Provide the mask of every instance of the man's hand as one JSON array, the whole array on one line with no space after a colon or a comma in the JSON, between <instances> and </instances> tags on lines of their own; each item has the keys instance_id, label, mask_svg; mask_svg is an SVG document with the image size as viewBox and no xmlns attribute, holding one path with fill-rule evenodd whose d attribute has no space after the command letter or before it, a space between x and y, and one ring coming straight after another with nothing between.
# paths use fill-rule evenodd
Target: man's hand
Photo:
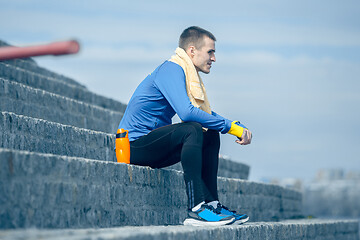
<instances>
[{"instance_id":1,"label":"man's hand","mask_svg":"<svg viewBox=\"0 0 360 240\"><path fill-rule=\"evenodd\" d=\"M245 127L242 135L241 138L237 138L239 139L235 141L235 142L241 145L246 145L250 144L252 139L252 135L251 131L246 128Z\"/></svg>"},{"instance_id":2,"label":"man's hand","mask_svg":"<svg viewBox=\"0 0 360 240\"><path fill-rule=\"evenodd\" d=\"M252 139L252 135L251 131L246 128L246 126L245 126L238 121L234 121L231 123L231 127L228 133L237 137L239 139L235 141L235 142L242 145L246 145L250 144Z\"/></svg>"}]
</instances>

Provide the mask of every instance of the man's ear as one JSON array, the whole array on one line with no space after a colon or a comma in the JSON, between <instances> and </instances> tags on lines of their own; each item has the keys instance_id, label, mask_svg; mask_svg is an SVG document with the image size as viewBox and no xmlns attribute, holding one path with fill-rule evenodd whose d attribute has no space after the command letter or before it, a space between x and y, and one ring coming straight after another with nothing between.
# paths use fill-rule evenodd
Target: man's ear
<instances>
[{"instance_id":1,"label":"man's ear","mask_svg":"<svg viewBox=\"0 0 360 240\"><path fill-rule=\"evenodd\" d=\"M190 46L188 47L186 52L191 59L194 57L196 48L194 47L196 46Z\"/></svg>"}]
</instances>

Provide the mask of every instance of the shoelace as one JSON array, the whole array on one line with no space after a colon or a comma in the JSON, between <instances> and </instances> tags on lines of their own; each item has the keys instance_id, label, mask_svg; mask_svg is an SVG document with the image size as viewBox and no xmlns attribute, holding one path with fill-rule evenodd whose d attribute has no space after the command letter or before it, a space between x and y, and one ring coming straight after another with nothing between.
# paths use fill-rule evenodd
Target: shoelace
<instances>
[{"instance_id":1,"label":"shoelace","mask_svg":"<svg viewBox=\"0 0 360 240\"><path fill-rule=\"evenodd\" d=\"M215 212L217 214L221 214L221 208L216 208L216 210L213 206L205 204L203 206L211 211Z\"/></svg>"},{"instance_id":2,"label":"shoelace","mask_svg":"<svg viewBox=\"0 0 360 240\"><path fill-rule=\"evenodd\" d=\"M236 211L232 211L230 210L225 206L219 203L218 204L217 210L218 208L220 212L221 211L221 207L222 208L228 211L234 213L232 214L236 214Z\"/></svg>"}]
</instances>

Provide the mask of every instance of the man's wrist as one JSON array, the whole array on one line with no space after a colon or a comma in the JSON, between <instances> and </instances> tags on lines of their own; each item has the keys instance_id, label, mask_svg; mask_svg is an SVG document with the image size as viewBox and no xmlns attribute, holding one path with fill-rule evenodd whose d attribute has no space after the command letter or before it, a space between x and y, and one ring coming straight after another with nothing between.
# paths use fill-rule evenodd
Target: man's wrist
<instances>
[{"instance_id":1,"label":"man's wrist","mask_svg":"<svg viewBox=\"0 0 360 240\"><path fill-rule=\"evenodd\" d=\"M233 121L231 124L231 127L229 131L227 132L230 134L235 136L239 138L241 138L245 128L247 128L243 125L239 123L241 122L237 121Z\"/></svg>"}]
</instances>

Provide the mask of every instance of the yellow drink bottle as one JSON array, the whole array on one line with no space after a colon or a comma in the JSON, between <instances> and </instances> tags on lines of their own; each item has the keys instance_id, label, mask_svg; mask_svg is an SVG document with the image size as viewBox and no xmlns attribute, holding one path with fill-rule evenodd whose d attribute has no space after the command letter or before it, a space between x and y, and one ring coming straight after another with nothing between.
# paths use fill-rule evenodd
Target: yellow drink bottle
<instances>
[{"instance_id":1,"label":"yellow drink bottle","mask_svg":"<svg viewBox=\"0 0 360 240\"><path fill-rule=\"evenodd\" d=\"M129 164L130 162L130 145L128 135L128 130L125 130L121 128L117 130L115 145L115 150L116 154L117 162L120 162Z\"/></svg>"}]
</instances>

